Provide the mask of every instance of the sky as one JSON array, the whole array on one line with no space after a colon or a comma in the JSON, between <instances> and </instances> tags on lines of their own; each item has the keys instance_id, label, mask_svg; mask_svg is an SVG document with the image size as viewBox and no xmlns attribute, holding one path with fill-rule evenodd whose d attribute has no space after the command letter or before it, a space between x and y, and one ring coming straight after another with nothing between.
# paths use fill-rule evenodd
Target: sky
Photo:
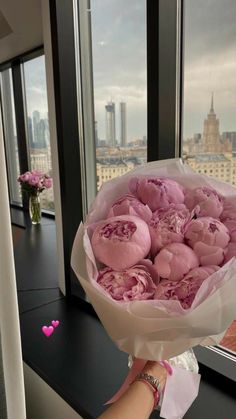
<instances>
[{"instance_id":1,"label":"sky","mask_svg":"<svg viewBox=\"0 0 236 419\"><path fill-rule=\"evenodd\" d=\"M220 121L220 131L236 131L236 0L185 0L185 43L184 66L184 110L183 114L184 122L184 138L191 137L193 133L202 132L203 128L203 122L210 108L211 92L214 92L214 106L216 114Z\"/></svg>"},{"instance_id":2,"label":"sky","mask_svg":"<svg viewBox=\"0 0 236 419\"><path fill-rule=\"evenodd\" d=\"M143 137L147 132L147 100L146 96L147 86L146 61L146 0L91 0L92 36L95 112L95 118L98 122L98 135L100 139L105 139L105 105L112 99L116 104L116 134L118 141L120 137L119 121L119 102L124 101L127 105L127 122L128 140ZM184 138L191 137L194 133L202 132L204 120L210 108L211 92L214 91L214 105L217 116L220 120L220 131L236 131L236 0L185 0L184 59L184 99L183 108ZM25 64L25 71L27 103L29 113L38 108L45 118L47 110L44 58L40 57Z\"/></svg>"},{"instance_id":3,"label":"sky","mask_svg":"<svg viewBox=\"0 0 236 419\"><path fill-rule=\"evenodd\" d=\"M27 115L32 117L33 110L38 110L43 118L47 117L48 106L47 104L46 81L45 64L45 60L44 56L40 56L24 63L24 75L26 94L26 101Z\"/></svg>"},{"instance_id":4,"label":"sky","mask_svg":"<svg viewBox=\"0 0 236 419\"><path fill-rule=\"evenodd\" d=\"M128 141L137 138L142 138L147 132L147 96L146 53L146 0L91 0L92 38L93 52L94 87L95 109L95 117L98 122L98 135L100 139L106 139L105 126L105 106L109 100L113 100L116 105L116 136L119 141L120 137L120 121L119 102L124 101L127 105L127 133Z\"/></svg>"}]
</instances>

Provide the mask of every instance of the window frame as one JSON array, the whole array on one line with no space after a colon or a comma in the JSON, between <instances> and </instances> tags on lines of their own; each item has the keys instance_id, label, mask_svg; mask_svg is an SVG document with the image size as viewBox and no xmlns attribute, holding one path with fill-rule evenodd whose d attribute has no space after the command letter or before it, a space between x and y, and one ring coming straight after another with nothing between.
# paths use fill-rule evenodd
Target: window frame
<instances>
[{"instance_id":1,"label":"window frame","mask_svg":"<svg viewBox=\"0 0 236 419\"><path fill-rule=\"evenodd\" d=\"M41 56L44 55L44 51L43 44L35 48L17 56L0 64L0 72L11 69L12 73L13 87L13 94L16 119L16 125L18 148L20 172L22 173L30 170L29 159L29 152L27 138L26 112L25 91L23 67L24 63ZM24 195L22 198L22 204L13 203L9 197L10 207L22 210L28 210L28 200ZM47 217L51 218L55 218L55 213L46 209L42 209L42 214ZM6 140L4 135L4 137L4 143ZM3 133L4 131L4 125L3 127ZM8 179L9 176L7 171ZM9 185L9 178L8 182Z\"/></svg>"}]
</instances>

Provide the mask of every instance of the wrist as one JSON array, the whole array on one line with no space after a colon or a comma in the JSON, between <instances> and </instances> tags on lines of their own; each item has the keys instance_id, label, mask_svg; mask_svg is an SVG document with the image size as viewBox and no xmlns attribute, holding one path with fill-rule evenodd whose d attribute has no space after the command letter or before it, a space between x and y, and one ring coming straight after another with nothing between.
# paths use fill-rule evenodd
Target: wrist
<instances>
[{"instance_id":1,"label":"wrist","mask_svg":"<svg viewBox=\"0 0 236 419\"><path fill-rule=\"evenodd\" d=\"M161 386L159 380L155 377L147 373L141 372L140 375L139 373L135 379L135 382L140 382L144 384L149 390L152 394L153 398L153 410L155 409L158 404L160 400L161 394Z\"/></svg>"},{"instance_id":2,"label":"wrist","mask_svg":"<svg viewBox=\"0 0 236 419\"><path fill-rule=\"evenodd\" d=\"M165 368L157 362L149 361L145 366L142 371L142 372L150 375L158 379L158 380L160 384L161 390L163 390L165 386L167 376L167 372Z\"/></svg>"}]
</instances>

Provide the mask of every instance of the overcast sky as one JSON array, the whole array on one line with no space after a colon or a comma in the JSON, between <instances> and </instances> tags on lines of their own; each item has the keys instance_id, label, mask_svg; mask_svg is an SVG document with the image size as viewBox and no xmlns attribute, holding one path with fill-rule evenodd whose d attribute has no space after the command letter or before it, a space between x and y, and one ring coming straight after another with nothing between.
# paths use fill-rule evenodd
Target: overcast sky
<instances>
[{"instance_id":1,"label":"overcast sky","mask_svg":"<svg viewBox=\"0 0 236 419\"><path fill-rule=\"evenodd\" d=\"M116 132L118 141L120 137L119 101L124 101L127 105L127 129L128 139L141 138L147 133L147 101L146 96L147 92L146 67L146 0L91 0L92 22L93 59L94 79L95 107L96 120L98 121L98 134L101 139L105 139L105 106L109 100L113 100L116 104Z\"/></svg>"},{"instance_id":2,"label":"overcast sky","mask_svg":"<svg viewBox=\"0 0 236 419\"><path fill-rule=\"evenodd\" d=\"M128 139L140 138L147 133L146 68L146 0L91 0L94 85L95 107L95 115L98 122L98 134L101 139L105 139L105 104L112 99L116 104L116 131L118 141L120 137L119 121L119 101L127 102L127 121ZM191 136L195 133L202 132L204 119L209 111L210 105L211 92L214 91L215 103L215 111L220 120L220 131L236 131L236 0L185 0L185 43L184 66L184 138ZM27 91L27 100L29 112L38 109L45 117L46 107L46 91L44 61L42 56L25 64L25 72Z\"/></svg>"},{"instance_id":3,"label":"overcast sky","mask_svg":"<svg viewBox=\"0 0 236 419\"><path fill-rule=\"evenodd\" d=\"M210 107L210 100L211 92L214 91L214 105L217 116L220 120L220 131L236 131L236 0L185 0L186 7L185 14L185 63L184 94L184 137L190 136L194 133L203 131L203 121Z\"/></svg>"},{"instance_id":4,"label":"overcast sky","mask_svg":"<svg viewBox=\"0 0 236 419\"><path fill-rule=\"evenodd\" d=\"M33 110L38 110L43 118L47 117L47 102L46 85L45 62L44 56L41 56L29 61L24 64L24 73L26 93L26 100L27 112L28 116L32 116Z\"/></svg>"}]
</instances>

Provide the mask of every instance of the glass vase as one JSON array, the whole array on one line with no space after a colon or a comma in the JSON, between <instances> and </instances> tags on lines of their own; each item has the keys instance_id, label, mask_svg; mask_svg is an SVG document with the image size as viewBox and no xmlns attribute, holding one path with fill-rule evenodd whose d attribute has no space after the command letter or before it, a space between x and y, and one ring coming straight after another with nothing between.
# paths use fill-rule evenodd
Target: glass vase
<instances>
[{"instance_id":1,"label":"glass vase","mask_svg":"<svg viewBox=\"0 0 236 419\"><path fill-rule=\"evenodd\" d=\"M37 225L35 224L40 224L41 220L41 208L40 199L39 195L31 195L29 199L29 212L32 224Z\"/></svg>"}]
</instances>

